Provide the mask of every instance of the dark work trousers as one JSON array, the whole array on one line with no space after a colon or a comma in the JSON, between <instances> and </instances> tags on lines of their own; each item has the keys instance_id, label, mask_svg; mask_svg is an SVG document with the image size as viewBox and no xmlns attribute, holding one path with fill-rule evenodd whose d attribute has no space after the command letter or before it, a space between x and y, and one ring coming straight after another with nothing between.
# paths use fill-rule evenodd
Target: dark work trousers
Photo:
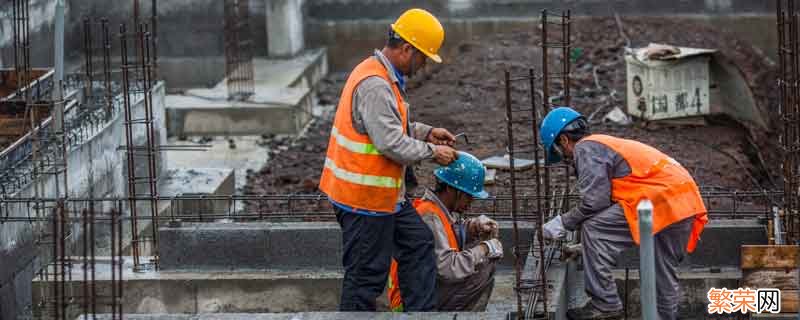
<instances>
[{"instance_id":1,"label":"dark work trousers","mask_svg":"<svg viewBox=\"0 0 800 320\"><path fill-rule=\"evenodd\" d=\"M342 230L344 275L340 307L340 311L376 311L376 298L384 291L388 277L392 256L398 261L398 274L401 294L405 311L433 311L436 304L436 278L437 274L434 251L433 234L417 213L414 207L407 201L397 213L384 216L370 216L351 213L335 208L337 218Z\"/></svg>"}]
</instances>

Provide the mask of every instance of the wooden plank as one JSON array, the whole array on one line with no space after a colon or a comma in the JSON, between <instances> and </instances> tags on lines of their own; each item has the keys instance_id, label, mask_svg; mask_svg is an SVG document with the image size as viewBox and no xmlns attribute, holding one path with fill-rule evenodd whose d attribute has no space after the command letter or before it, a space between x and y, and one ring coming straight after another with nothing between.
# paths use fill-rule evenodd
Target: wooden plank
<instances>
[{"instance_id":1,"label":"wooden plank","mask_svg":"<svg viewBox=\"0 0 800 320\"><path fill-rule=\"evenodd\" d=\"M798 274L798 268L788 269L774 269L752 270L743 270L741 282L743 287L758 288L775 288L783 290L796 290L800 289L799 285L800 281L800 277Z\"/></svg>"},{"instance_id":2,"label":"wooden plank","mask_svg":"<svg viewBox=\"0 0 800 320\"><path fill-rule=\"evenodd\" d=\"M800 312L800 291L796 290L785 290L781 292L781 313L795 313Z\"/></svg>"},{"instance_id":3,"label":"wooden plank","mask_svg":"<svg viewBox=\"0 0 800 320\"><path fill-rule=\"evenodd\" d=\"M800 264L800 246L796 245L743 245L741 248L741 264L740 266L742 270L750 269L771 268L797 268Z\"/></svg>"}]
</instances>

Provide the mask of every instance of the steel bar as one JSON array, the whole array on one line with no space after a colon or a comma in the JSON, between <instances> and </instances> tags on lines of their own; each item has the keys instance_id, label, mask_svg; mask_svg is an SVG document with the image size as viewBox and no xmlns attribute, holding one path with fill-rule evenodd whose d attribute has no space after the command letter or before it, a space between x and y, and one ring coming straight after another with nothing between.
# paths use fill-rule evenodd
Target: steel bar
<instances>
[{"instance_id":1,"label":"steel bar","mask_svg":"<svg viewBox=\"0 0 800 320\"><path fill-rule=\"evenodd\" d=\"M800 243L800 190L800 138L800 88L797 83L800 79L800 41L798 41L798 14L794 0L786 0L777 2L777 21L779 68L778 76L779 100L779 115L781 127L779 138L782 151L783 165L783 208L780 216L783 238L775 240L788 244Z\"/></svg>"},{"instance_id":2,"label":"steel bar","mask_svg":"<svg viewBox=\"0 0 800 320\"><path fill-rule=\"evenodd\" d=\"M228 93L228 99L242 101L246 100L253 95L254 91L253 50L249 20L249 0L224 0L224 7L225 62L226 78Z\"/></svg>"}]
</instances>

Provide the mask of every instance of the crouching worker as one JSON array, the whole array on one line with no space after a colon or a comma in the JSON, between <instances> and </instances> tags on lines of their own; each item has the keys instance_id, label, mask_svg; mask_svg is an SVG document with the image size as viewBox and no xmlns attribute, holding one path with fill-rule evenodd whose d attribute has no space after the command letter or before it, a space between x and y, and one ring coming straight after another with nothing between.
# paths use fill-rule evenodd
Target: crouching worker
<instances>
[{"instance_id":1,"label":"crouching worker","mask_svg":"<svg viewBox=\"0 0 800 320\"><path fill-rule=\"evenodd\" d=\"M437 182L435 190L427 190L422 198L415 201L413 205L434 235L437 270L437 311L485 311L494 283L495 264L503 255L502 245L498 238L498 226L495 221L483 215L466 219L461 215L468 210L473 198L487 198L488 194L483 187L485 168L479 160L470 154L459 151L459 157L447 166L440 167L434 171ZM397 264L394 260L391 266L388 284L388 295L391 311L404 311L400 292L403 288L403 283L398 283Z\"/></svg>"}]
</instances>

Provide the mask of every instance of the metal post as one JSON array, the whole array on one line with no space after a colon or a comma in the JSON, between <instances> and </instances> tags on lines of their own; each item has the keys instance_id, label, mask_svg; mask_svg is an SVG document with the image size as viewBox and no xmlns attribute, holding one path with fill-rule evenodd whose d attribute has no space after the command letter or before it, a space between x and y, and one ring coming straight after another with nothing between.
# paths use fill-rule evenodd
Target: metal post
<instances>
[{"instance_id":1,"label":"metal post","mask_svg":"<svg viewBox=\"0 0 800 320\"><path fill-rule=\"evenodd\" d=\"M652 217L653 207L651 202L645 199L641 201L637 207L639 222L640 248L640 281L641 295L642 319L647 320L657 320L656 305L655 263L654 258L654 238L652 232Z\"/></svg>"}]
</instances>

